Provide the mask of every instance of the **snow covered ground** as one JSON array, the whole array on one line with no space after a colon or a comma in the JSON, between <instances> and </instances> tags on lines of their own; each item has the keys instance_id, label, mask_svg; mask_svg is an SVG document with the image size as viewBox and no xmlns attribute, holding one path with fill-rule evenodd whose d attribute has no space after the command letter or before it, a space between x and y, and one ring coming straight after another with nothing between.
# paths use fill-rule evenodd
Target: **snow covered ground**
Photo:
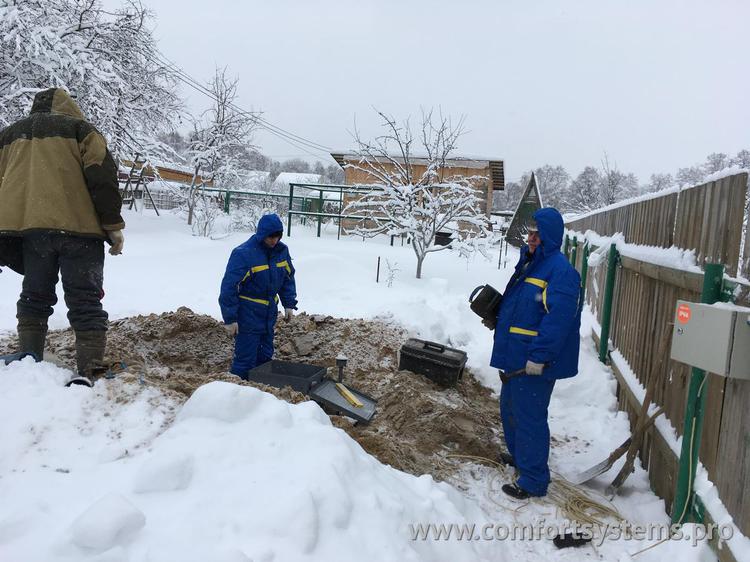
<instances>
[{"instance_id":1,"label":"snow covered ground","mask_svg":"<svg viewBox=\"0 0 750 562\"><path fill-rule=\"evenodd\" d=\"M103 380L93 390L61 387L69 374L49 363L23 361L0 369L0 561L155 561L420 560L625 560L657 540L609 540L579 549L557 551L548 540L488 540L514 525L559 524L554 505L541 499L523 505L507 499L469 471L457 488L427 476L413 477L381 464L330 422L314 402L292 405L255 389L217 382L202 387L183 405L171 402L149 387L133 387L131 400L113 400ZM507 268L497 270L497 257L465 260L447 251L427 256L421 281L414 278L415 260L410 248L348 238L337 239L333 227L319 240L309 228L295 227L288 242L295 263L301 311L344 317L381 318L402 324L416 335L467 350L470 369L494 390L500 389L496 373L488 367L492 337L468 308L468 296L474 287L487 282L502 290L516 258L509 254ZM218 317L217 292L230 250L248 237L238 233L221 240L196 239L176 216L128 213L124 255L106 259L105 305L112 319L185 307ZM553 440L551 468L567 476L598 462L629 435L627 417L616 410L613 375L599 363L589 335L591 318L584 318L580 376L558 383L549 409ZM645 472L638 467L613 503L632 524L669 525L662 501L650 492ZM686 540L664 542L632 560L710 560L708 546ZM20 278L7 270L0 277L0 331L13 331ZM476 540L413 538L418 524L475 525ZM67 326L62 295L50 324L53 329ZM380 283L375 283L377 256L381 256ZM593 483L594 491L605 488L606 476ZM397 268L391 287L385 282L390 269Z\"/></svg>"}]
</instances>

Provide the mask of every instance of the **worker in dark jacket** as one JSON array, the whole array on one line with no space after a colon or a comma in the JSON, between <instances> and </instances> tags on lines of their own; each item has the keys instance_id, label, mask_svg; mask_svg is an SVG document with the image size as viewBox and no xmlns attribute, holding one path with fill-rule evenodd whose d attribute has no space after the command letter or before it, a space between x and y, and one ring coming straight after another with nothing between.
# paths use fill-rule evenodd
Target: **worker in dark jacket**
<instances>
[{"instance_id":1,"label":"worker in dark jacket","mask_svg":"<svg viewBox=\"0 0 750 562\"><path fill-rule=\"evenodd\" d=\"M502 486L505 493L519 499L546 494L550 478L548 463L550 436L547 415L551 394L556 380L574 376L578 369L580 317L580 276L560 251L564 227L560 213L555 208L544 208L535 212L526 245L521 248L521 257L506 288L496 321L491 366L499 369L503 380L500 398L501 418L509 455L504 459L516 467L520 475L516 483ZM525 369L525 375L506 378L503 374Z\"/></svg>"},{"instance_id":2,"label":"worker in dark jacket","mask_svg":"<svg viewBox=\"0 0 750 562\"><path fill-rule=\"evenodd\" d=\"M246 380L249 370L272 359L274 351L273 343L274 329L277 318L279 296L285 311L285 320L291 320L297 304L296 295L295 272L287 246L280 241L283 234L283 223L276 214L268 214L260 218L255 235L233 250L228 262L221 286L219 301L225 326L230 335L235 336L235 347L231 372Z\"/></svg>"},{"instance_id":3,"label":"worker in dark jacket","mask_svg":"<svg viewBox=\"0 0 750 562\"><path fill-rule=\"evenodd\" d=\"M49 318L57 301L55 287L60 273L68 312L68 318L76 336L76 355L78 374L85 378L100 368L104 355L108 315L102 308L103 286L104 242L111 242L110 254L121 254L124 242L123 230L125 225L120 213L121 205L116 166L103 137L85 118L66 90L54 88L37 93L29 116L14 123L0 132L0 265L7 265L24 275L21 294L17 306L18 334L21 352L32 353L42 360ZM90 378L75 381L91 385Z\"/></svg>"}]
</instances>

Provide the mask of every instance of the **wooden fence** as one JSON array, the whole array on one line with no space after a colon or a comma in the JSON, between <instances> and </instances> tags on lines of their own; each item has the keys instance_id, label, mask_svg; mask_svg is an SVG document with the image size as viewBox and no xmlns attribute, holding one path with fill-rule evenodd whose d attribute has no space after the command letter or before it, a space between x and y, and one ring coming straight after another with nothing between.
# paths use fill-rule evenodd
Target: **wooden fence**
<instances>
[{"instance_id":1,"label":"wooden fence","mask_svg":"<svg viewBox=\"0 0 750 562\"><path fill-rule=\"evenodd\" d=\"M694 250L699 263L706 261L725 264L728 274L735 276L741 263L740 249L747 182L747 173L741 173L695 187L591 214L570 222L566 226L571 230L579 232L590 230L604 236L622 233L628 243L665 247L675 246L683 249ZM739 271L747 276L747 263Z\"/></svg>"},{"instance_id":2,"label":"wooden fence","mask_svg":"<svg viewBox=\"0 0 750 562\"><path fill-rule=\"evenodd\" d=\"M678 434L682 434L690 371L688 366L669 359L673 320L677 299L700 302L702 274L656 265L623 255L617 268L610 334L611 345L622 354L642 385L653 390L653 402L664 408L666 416ZM699 262L725 263L727 274L734 276L738 269L746 272L747 262L740 255L748 174L738 174L708 184L588 215L567 224L568 229L581 233L590 230L607 237L621 231L627 243L666 247L673 246L695 250ZM700 457L725 506L742 532L750 537L750 381L724 378L710 373L707 377L708 389ZM652 428L640 451L643 465L648 468L651 485L671 510L677 476L677 460L665 441ZM600 323L607 264L605 259L597 267L589 269L586 293L588 302ZM627 412L633 426L639 411L639 403L625 383L622 374L613 363L618 380L618 400L621 409ZM576 268L580 271L583 242L579 240ZM750 250L745 243L745 255Z\"/></svg>"}]
</instances>

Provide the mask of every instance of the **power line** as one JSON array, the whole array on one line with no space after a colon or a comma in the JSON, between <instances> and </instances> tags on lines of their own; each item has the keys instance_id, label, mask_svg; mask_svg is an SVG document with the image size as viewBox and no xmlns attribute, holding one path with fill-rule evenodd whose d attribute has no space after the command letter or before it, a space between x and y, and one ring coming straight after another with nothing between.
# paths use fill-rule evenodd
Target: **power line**
<instances>
[{"instance_id":1,"label":"power line","mask_svg":"<svg viewBox=\"0 0 750 562\"><path fill-rule=\"evenodd\" d=\"M307 139L286 130L271 123L257 114L246 110L233 103L228 104L239 113L251 118L263 129L298 149L318 159L319 155L311 153L307 148L329 156L331 149L326 146ZM165 67L174 73L178 80L216 101L214 94L207 88L170 60L160 53L154 52L138 51L145 57L152 62Z\"/></svg>"}]
</instances>

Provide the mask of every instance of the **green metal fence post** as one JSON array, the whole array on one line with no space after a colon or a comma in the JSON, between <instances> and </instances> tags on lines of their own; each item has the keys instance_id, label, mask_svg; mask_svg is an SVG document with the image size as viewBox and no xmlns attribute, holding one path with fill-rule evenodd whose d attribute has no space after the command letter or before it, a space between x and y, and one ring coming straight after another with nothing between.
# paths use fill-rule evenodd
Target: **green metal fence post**
<instances>
[{"instance_id":1,"label":"green metal fence post","mask_svg":"<svg viewBox=\"0 0 750 562\"><path fill-rule=\"evenodd\" d=\"M563 252L566 258L569 258L569 237L566 233L564 241Z\"/></svg>"},{"instance_id":2,"label":"green metal fence post","mask_svg":"<svg viewBox=\"0 0 750 562\"><path fill-rule=\"evenodd\" d=\"M585 297L587 280L588 264L589 250L589 246L588 241L584 242L582 257L581 274L581 287L579 301L580 306L585 302Z\"/></svg>"},{"instance_id":3,"label":"green metal fence post","mask_svg":"<svg viewBox=\"0 0 750 562\"><path fill-rule=\"evenodd\" d=\"M577 236L573 236L573 244L570 261L574 268L576 267L577 259L578 245Z\"/></svg>"},{"instance_id":4,"label":"green metal fence post","mask_svg":"<svg viewBox=\"0 0 750 562\"><path fill-rule=\"evenodd\" d=\"M288 217L287 236L290 236L291 232L292 213L293 203L293 197L294 185L290 183L289 206Z\"/></svg>"},{"instance_id":5,"label":"green metal fence post","mask_svg":"<svg viewBox=\"0 0 750 562\"><path fill-rule=\"evenodd\" d=\"M229 214L230 210L230 196L231 192L230 191L226 191L224 202L224 212L225 214Z\"/></svg>"},{"instance_id":6,"label":"green metal fence post","mask_svg":"<svg viewBox=\"0 0 750 562\"><path fill-rule=\"evenodd\" d=\"M686 405L677 483L674 503L672 509L672 523L681 524L689 520L694 513L695 499L693 487L699 452L707 391L706 386L706 371L693 367L691 371L691 375ZM720 300L723 282L724 268L723 264L706 264L704 270L704 277L701 298L702 303L712 304ZM698 512L698 519L702 518Z\"/></svg>"},{"instance_id":7,"label":"green metal fence post","mask_svg":"<svg viewBox=\"0 0 750 562\"><path fill-rule=\"evenodd\" d=\"M318 214L317 236L318 237L322 236L321 235L321 227L323 208L323 192L321 189L319 192L319 205L318 212L322 214Z\"/></svg>"},{"instance_id":8,"label":"green metal fence post","mask_svg":"<svg viewBox=\"0 0 750 562\"><path fill-rule=\"evenodd\" d=\"M604 300L602 309L601 332L600 337L599 358L602 363L606 363L608 354L608 345L612 307L615 280L617 264L619 259L619 253L616 248L615 244L611 244L608 257L607 275L605 285Z\"/></svg>"}]
</instances>

